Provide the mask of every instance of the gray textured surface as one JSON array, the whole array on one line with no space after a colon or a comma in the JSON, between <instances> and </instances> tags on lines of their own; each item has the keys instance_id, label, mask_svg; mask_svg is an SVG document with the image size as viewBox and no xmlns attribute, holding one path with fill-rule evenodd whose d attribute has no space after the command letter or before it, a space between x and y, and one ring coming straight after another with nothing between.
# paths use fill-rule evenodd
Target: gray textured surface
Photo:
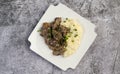
<instances>
[{"instance_id":1,"label":"gray textured surface","mask_svg":"<svg viewBox=\"0 0 120 74\"><path fill-rule=\"evenodd\" d=\"M0 74L120 74L120 0L0 0ZM50 4L54 4L56 5L58 3L61 2L66 5L70 8L77 12L77 13L93 22L97 26L96 31L98 35L95 41L89 49L75 70L70 69L64 72L53 65L36 54L31 51L30 51L29 47L30 43L27 40L27 39L29 35L40 19Z\"/></svg>"}]
</instances>

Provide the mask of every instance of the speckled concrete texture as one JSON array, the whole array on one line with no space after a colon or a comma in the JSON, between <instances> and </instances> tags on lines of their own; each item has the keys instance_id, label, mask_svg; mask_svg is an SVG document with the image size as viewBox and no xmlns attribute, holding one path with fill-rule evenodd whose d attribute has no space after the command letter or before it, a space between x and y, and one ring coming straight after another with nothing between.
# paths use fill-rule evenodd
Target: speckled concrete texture
<instances>
[{"instance_id":1,"label":"speckled concrete texture","mask_svg":"<svg viewBox=\"0 0 120 74\"><path fill-rule=\"evenodd\" d=\"M0 74L120 74L120 0L0 0ZM75 70L70 69L66 71L63 71L58 68L47 61L33 52L29 49L30 44L27 39L30 34L44 13L50 4L56 5L60 2L64 4L82 16L91 21L97 26L96 31L98 35L96 39L83 58Z\"/></svg>"}]
</instances>

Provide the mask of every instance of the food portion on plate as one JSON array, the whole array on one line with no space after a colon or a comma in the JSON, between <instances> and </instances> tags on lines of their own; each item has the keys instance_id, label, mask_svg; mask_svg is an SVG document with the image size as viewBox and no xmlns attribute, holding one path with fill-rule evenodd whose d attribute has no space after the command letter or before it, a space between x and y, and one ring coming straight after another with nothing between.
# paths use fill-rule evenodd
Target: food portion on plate
<instances>
[{"instance_id":1,"label":"food portion on plate","mask_svg":"<svg viewBox=\"0 0 120 74\"><path fill-rule=\"evenodd\" d=\"M81 36L82 38L83 31L82 27L74 20L69 18L65 18L57 17L53 20L55 21L49 22L44 22L40 30L40 35L44 38L45 42L48 46L53 52L53 55L61 55L66 57L72 55L78 48L80 44Z\"/></svg>"}]
</instances>

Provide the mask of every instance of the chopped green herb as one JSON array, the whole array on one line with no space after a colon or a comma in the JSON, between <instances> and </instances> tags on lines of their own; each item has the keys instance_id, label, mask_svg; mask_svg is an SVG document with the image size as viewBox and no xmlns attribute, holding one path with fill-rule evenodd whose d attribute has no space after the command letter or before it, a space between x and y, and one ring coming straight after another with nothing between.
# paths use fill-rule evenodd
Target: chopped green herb
<instances>
[{"instance_id":1,"label":"chopped green herb","mask_svg":"<svg viewBox=\"0 0 120 74\"><path fill-rule=\"evenodd\" d=\"M73 26L75 26L74 24Z\"/></svg>"},{"instance_id":2,"label":"chopped green herb","mask_svg":"<svg viewBox=\"0 0 120 74\"><path fill-rule=\"evenodd\" d=\"M79 35L77 34L75 35L73 36L76 37Z\"/></svg>"},{"instance_id":3,"label":"chopped green herb","mask_svg":"<svg viewBox=\"0 0 120 74\"><path fill-rule=\"evenodd\" d=\"M68 20L68 18L65 19Z\"/></svg>"},{"instance_id":4,"label":"chopped green herb","mask_svg":"<svg viewBox=\"0 0 120 74\"><path fill-rule=\"evenodd\" d=\"M67 40L68 38L66 35L65 39Z\"/></svg>"},{"instance_id":5,"label":"chopped green herb","mask_svg":"<svg viewBox=\"0 0 120 74\"><path fill-rule=\"evenodd\" d=\"M66 35L64 38L65 42L68 38Z\"/></svg>"},{"instance_id":6,"label":"chopped green herb","mask_svg":"<svg viewBox=\"0 0 120 74\"><path fill-rule=\"evenodd\" d=\"M74 31L77 31L77 29L74 29Z\"/></svg>"},{"instance_id":7,"label":"chopped green herb","mask_svg":"<svg viewBox=\"0 0 120 74\"><path fill-rule=\"evenodd\" d=\"M70 37L70 36L71 35L67 36Z\"/></svg>"},{"instance_id":8,"label":"chopped green herb","mask_svg":"<svg viewBox=\"0 0 120 74\"><path fill-rule=\"evenodd\" d=\"M65 23L67 21L62 21Z\"/></svg>"},{"instance_id":9,"label":"chopped green herb","mask_svg":"<svg viewBox=\"0 0 120 74\"><path fill-rule=\"evenodd\" d=\"M74 42L74 40L71 41Z\"/></svg>"},{"instance_id":10,"label":"chopped green herb","mask_svg":"<svg viewBox=\"0 0 120 74\"><path fill-rule=\"evenodd\" d=\"M41 30L37 30L37 32L41 32Z\"/></svg>"}]
</instances>

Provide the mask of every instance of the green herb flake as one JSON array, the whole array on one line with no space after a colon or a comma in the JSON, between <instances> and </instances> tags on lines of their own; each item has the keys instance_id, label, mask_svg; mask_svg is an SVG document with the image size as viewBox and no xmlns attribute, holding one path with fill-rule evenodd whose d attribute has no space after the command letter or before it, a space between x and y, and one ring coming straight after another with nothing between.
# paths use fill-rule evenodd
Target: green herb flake
<instances>
[{"instance_id":1,"label":"green herb flake","mask_svg":"<svg viewBox=\"0 0 120 74\"><path fill-rule=\"evenodd\" d=\"M71 35L67 36L70 37L70 36Z\"/></svg>"},{"instance_id":2,"label":"green herb flake","mask_svg":"<svg viewBox=\"0 0 120 74\"><path fill-rule=\"evenodd\" d=\"M77 29L74 29L74 31L77 31Z\"/></svg>"},{"instance_id":3,"label":"green herb flake","mask_svg":"<svg viewBox=\"0 0 120 74\"><path fill-rule=\"evenodd\" d=\"M67 21L62 21L65 23Z\"/></svg>"},{"instance_id":4,"label":"green herb flake","mask_svg":"<svg viewBox=\"0 0 120 74\"><path fill-rule=\"evenodd\" d=\"M41 32L41 30L37 30L37 32Z\"/></svg>"},{"instance_id":5,"label":"green herb flake","mask_svg":"<svg viewBox=\"0 0 120 74\"><path fill-rule=\"evenodd\" d=\"M64 38L65 42L68 38L66 35Z\"/></svg>"},{"instance_id":6,"label":"green herb flake","mask_svg":"<svg viewBox=\"0 0 120 74\"><path fill-rule=\"evenodd\" d=\"M73 42L74 42L74 40L70 40Z\"/></svg>"},{"instance_id":7,"label":"green herb flake","mask_svg":"<svg viewBox=\"0 0 120 74\"><path fill-rule=\"evenodd\" d=\"M68 20L68 18L65 19Z\"/></svg>"},{"instance_id":8,"label":"green herb flake","mask_svg":"<svg viewBox=\"0 0 120 74\"><path fill-rule=\"evenodd\" d=\"M77 34L75 35L73 36L76 37L79 35Z\"/></svg>"},{"instance_id":9,"label":"green herb flake","mask_svg":"<svg viewBox=\"0 0 120 74\"><path fill-rule=\"evenodd\" d=\"M69 38L66 36L65 39L66 40Z\"/></svg>"}]
</instances>

